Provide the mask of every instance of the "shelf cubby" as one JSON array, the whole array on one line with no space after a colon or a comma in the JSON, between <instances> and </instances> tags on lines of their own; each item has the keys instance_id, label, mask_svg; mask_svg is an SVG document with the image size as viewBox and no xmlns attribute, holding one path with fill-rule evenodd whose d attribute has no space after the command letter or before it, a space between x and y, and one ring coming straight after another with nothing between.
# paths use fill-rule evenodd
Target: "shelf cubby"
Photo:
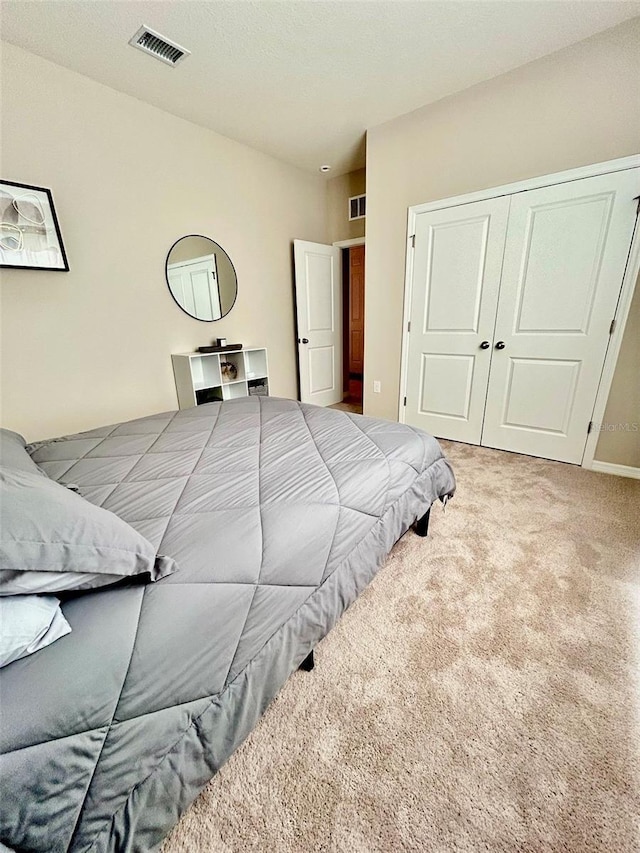
<instances>
[{"instance_id":1,"label":"shelf cubby","mask_svg":"<svg viewBox=\"0 0 640 853\"><path fill-rule=\"evenodd\" d=\"M191 370L193 378L193 385L196 390L215 387L221 385L222 379L219 360L215 360L204 355L193 358L191 365Z\"/></svg>"},{"instance_id":2,"label":"shelf cubby","mask_svg":"<svg viewBox=\"0 0 640 853\"><path fill-rule=\"evenodd\" d=\"M268 396L268 380L266 376L261 378L253 379L248 380L248 392L249 396Z\"/></svg>"},{"instance_id":3,"label":"shelf cubby","mask_svg":"<svg viewBox=\"0 0 640 853\"><path fill-rule=\"evenodd\" d=\"M236 352L215 354L219 356L222 384L227 384L232 382L243 381L245 378L245 364L244 355L242 351ZM232 373L229 377L224 375L224 364L232 364L236 369L235 374Z\"/></svg>"},{"instance_id":4,"label":"shelf cubby","mask_svg":"<svg viewBox=\"0 0 640 853\"><path fill-rule=\"evenodd\" d=\"M239 397L244 397L248 396L248 389L246 381L240 381L238 382L228 383L223 388L223 399L227 400L231 399L235 399Z\"/></svg>"},{"instance_id":5,"label":"shelf cubby","mask_svg":"<svg viewBox=\"0 0 640 853\"><path fill-rule=\"evenodd\" d=\"M244 352L245 366L245 373L247 380L250 380L266 378L268 374L267 365L267 353L265 349L249 350Z\"/></svg>"}]
</instances>

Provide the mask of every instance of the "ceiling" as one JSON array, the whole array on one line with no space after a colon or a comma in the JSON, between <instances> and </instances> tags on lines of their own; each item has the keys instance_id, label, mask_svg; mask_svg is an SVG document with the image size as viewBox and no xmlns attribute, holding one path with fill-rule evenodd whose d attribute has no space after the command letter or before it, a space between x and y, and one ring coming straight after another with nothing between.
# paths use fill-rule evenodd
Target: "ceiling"
<instances>
[{"instance_id":1,"label":"ceiling","mask_svg":"<svg viewBox=\"0 0 640 853\"><path fill-rule=\"evenodd\" d=\"M251 146L304 169L316 171L322 163L332 165L331 177L364 165L364 130L526 63L640 14L640 0L500 0L491 3L484 0L266 0L208 0L143 0L2 0L1 38L127 94ZM191 55L174 69L129 46L128 41L143 23L192 51Z\"/></svg>"}]
</instances>

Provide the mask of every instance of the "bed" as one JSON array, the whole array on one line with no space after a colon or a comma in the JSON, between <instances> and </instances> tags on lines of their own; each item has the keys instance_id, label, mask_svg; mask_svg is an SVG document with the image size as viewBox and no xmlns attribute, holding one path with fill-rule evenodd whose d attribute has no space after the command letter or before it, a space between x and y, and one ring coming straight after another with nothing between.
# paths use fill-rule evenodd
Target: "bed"
<instances>
[{"instance_id":1,"label":"bed","mask_svg":"<svg viewBox=\"0 0 640 853\"><path fill-rule=\"evenodd\" d=\"M15 851L149 851L157 847L179 816L250 731L291 673L300 666L375 574L395 542L439 500L454 494L455 478L436 440L415 428L276 398L254 397L165 413L30 446L31 458L52 479L75 486L84 498L117 514L178 564L178 570L154 584L131 583L70 596L62 605L72 632L47 648L0 670L2 804L0 808L0 843Z\"/></svg>"}]
</instances>

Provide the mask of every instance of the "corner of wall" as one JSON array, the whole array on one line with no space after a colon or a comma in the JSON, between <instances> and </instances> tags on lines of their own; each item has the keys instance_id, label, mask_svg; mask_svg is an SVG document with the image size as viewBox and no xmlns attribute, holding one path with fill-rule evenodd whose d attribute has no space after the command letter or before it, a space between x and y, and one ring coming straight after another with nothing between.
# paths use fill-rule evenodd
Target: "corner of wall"
<instances>
[{"instance_id":1,"label":"corner of wall","mask_svg":"<svg viewBox=\"0 0 640 853\"><path fill-rule=\"evenodd\" d=\"M349 220L348 199L353 196L364 194L366 190L366 169L362 168L327 180L328 243L332 243L343 240L354 239L365 236L365 227L366 219Z\"/></svg>"}]
</instances>

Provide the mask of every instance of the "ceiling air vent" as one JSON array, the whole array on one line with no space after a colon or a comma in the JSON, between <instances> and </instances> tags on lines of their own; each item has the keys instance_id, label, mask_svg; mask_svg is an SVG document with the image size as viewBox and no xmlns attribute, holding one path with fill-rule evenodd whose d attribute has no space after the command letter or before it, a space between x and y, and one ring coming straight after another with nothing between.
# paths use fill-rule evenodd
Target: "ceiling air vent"
<instances>
[{"instance_id":1,"label":"ceiling air vent","mask_svg":"<svg viewBox=\"0 0 640 853\"><path fill-rule=\"evenodd\" d=\"M129 44L139 49L172 66L174 66L191 53L191 52L146 26L142 26L129 42Z\"/></svg>"}]
</instances>

